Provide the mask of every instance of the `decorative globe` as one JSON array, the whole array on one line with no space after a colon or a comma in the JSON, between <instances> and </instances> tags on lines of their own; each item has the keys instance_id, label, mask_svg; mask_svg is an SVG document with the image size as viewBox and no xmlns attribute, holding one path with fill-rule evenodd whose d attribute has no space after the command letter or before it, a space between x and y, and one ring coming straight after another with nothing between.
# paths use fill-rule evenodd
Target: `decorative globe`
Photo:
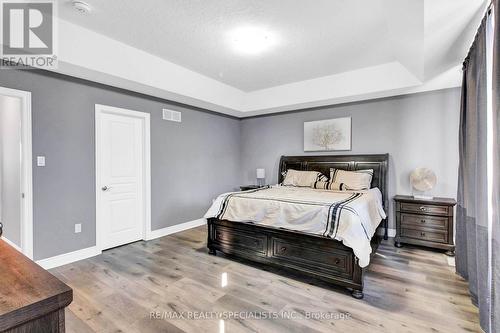
<instances>
[{"instance_id":1,"label":"decorative globe","mask_svg":"<svg viewBox=\"0 0 500 333\"><path fill-rule=\"evenodd\" d=\"M410 175L410 183L414 189L423 192L431 190L436 185L437 179L436 175L431 169L425 168L416 168Z\"/></svg>"}]
</instances>

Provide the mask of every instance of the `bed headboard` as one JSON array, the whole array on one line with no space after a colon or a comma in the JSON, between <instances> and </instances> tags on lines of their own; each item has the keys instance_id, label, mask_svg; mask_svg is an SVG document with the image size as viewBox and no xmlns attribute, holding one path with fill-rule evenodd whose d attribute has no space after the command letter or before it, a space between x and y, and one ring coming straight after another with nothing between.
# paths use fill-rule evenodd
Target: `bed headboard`
<instances>
[{"instance_id":1,"label":"bed headboard","mask_svg":"<svg viewBox=\"0 0 500 333\"><path fill-rule=\"evenodd\" d=\"M373 169L374 171L371 187L378 187L382 193L384 209L388 215L388 189L387 185L388 171L388 162L389 154L373 154L369 155L332 155L310 156L282 156L280 160L280 165L278 177L279 184L283 181L283 173L289 169L308 171L318 171L329 177L330 168L342 169L352 171L366 169Z\"/></svg>"}]
</instances>

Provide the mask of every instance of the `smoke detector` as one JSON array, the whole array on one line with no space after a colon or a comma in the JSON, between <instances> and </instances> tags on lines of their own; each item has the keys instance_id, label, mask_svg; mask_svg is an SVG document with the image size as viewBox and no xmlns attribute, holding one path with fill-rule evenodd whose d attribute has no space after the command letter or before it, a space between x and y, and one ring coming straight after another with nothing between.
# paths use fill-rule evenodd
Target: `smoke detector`
<instances>
[{"instance_id":1,"label":"smoke detector","mask_svg":"<svg viewBox=\"0 0 500 333\"><path fill-rule=\"evenodd\" d=\"M73 0L71 3L74 9L80 13L83 14L88 14L91 12L91 8L90 5L85 2L76 0Z\"/></svg>"}]
</instances>

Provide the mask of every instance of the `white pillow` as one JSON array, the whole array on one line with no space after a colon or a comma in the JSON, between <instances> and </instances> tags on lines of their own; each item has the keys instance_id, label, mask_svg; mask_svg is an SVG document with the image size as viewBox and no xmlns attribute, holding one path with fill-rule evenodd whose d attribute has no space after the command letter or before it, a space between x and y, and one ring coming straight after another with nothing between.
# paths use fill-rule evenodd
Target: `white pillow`
<instances>
[{"instance_id":1,"label":"white pillow","mask_svg":"<svg viewBox=\"0 0 500 333\"><path fill-rule=\"evenodd\" d=\"M288 169L284 179L282 185L287 186L310 187L314 182L319 181L326 181L328 178L319 172L315 171L301 171L290 169Z\"/></svg>"},{"instance_id":2,"label":"white pillow","mask_svg":"<svg viewBox=\"0 0 500 333\"><path fill-rule=\"evenodd\" d=\"M336 183L342 183L346 185L346 189L353 190L365 190L370 189L372 179L373 175L373 169L360 170L354 171L345 171L345 170L330 168L330 181Z\"/></svg>"}]
</instances>

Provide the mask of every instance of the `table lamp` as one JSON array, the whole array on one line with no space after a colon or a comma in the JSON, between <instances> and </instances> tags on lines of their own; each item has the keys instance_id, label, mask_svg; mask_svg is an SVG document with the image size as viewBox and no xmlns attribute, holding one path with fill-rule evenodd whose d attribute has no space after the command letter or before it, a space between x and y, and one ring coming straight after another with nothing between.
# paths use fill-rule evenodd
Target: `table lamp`
<instances>
[{"instance_id":1,"label":"table lamp","mask_svg":"<svg viewBox=\"0 0 500 333\"><path fill-rule=\"evenodd\" d=\"M264 186L265 184L265 169L261 168L257 168L256 171L257 185L260 186Z\"/></svg>"}]
</instances>

